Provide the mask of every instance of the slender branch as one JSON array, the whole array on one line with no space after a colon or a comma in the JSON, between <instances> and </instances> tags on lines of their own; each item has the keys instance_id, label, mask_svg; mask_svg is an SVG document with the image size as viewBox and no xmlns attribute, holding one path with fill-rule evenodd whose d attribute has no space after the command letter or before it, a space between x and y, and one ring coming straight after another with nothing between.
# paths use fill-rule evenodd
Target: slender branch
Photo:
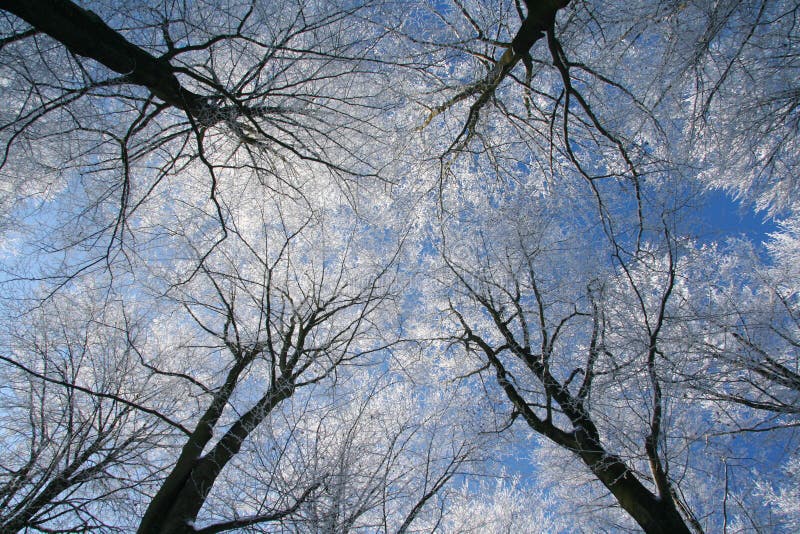
<instances>
[{"instance_id":1,"label":"slender branch","mask_svg":"<svg viewBox=\"0 0 800 534\"><path fill-rule=\"evenodd\" d=\"M195 530L196 534L213 534L247 527L267 522L276 521L280 520L296 512L315 490L321 486L318 482L305 490L292 506L283 510L269 514L259 515L244 517L211 525Z\"/></svg>"},{"instance_id":2,"label":"slender branch","mask_svg":"<svg viewBox=\"0 0 800 534\"><path fill-rule=\"evenodd\" d=\"M154 416L165 422L171 426L179 430L188 436L193 435L188 429L179 423L165 416L156 410L144 407L136 403L113 394L94 391L76 384L52 378L37 372L14 360L4 356L0 355L0 360L4 361L43 381L59 385L82 392L94 397L105 398L121 403L134 409Z\"/></svg>"}]
</instances>

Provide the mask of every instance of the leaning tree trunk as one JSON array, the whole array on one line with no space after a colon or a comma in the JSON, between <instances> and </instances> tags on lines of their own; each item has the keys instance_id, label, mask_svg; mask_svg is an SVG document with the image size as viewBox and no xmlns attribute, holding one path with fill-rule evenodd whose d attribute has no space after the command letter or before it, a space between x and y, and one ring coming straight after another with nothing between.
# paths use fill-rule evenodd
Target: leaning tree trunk
<instances>
[{"instance_id":1,"label":"leaning tree trunk","mask_svg":"<svg viewBox=\"0 0 800 534\"><path fill-rule=\"evenodd\" d=\"M193 525L214 483L224 467L239 451L244 440L266 417L278 404L292 395L294 391L294 385L288 380L278 379L264 396L247 412L237 420L207 454L201 456L203 439L197 440L194 435L185 444L177 463L157 494L150 503L139 526L138 532L142 534L180 534L194 531ZM202 434L210 439L204 416L194 434Z\"/></svg>"}]
</instances>

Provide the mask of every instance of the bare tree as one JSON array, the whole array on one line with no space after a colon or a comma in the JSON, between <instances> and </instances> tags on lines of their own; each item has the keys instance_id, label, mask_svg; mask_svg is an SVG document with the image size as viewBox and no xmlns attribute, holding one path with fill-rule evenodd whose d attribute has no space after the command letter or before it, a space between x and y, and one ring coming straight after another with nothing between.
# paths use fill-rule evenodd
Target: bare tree
<instances>
[{"instance_id":1,"label":"bare tree","mask_svg":"<svg viewBox=\"0 0 800 534\"><path fill-rule=\"evenodd\" d=\"M193 525L216 481L252 433L281 405L299 390L321 382L335 380L344 365L370 363L370 355L380 352L386 344L377 333L381 310L393 295L392 255L382 265L378 256L372 268L353 268L356 255L366 253L344 218L304 203L254 198L239 205L261 211L262 218L244 210L230 215L231 236L204 259L196 280L170 290L196 326L187 341L193 346L206 347L198 356L207 360L204 376L213 371L210 379L182 376L201 391L194 426L185 438L178 457L158 492L153 497L138 529L143 532L178 532ZM280 519L300 506L324 481L311 479L285 508L203 527L201 531L222 531Z\"/></svg>"},{"instance_id":2,"label":"bare tree","mask_svg":"<svg viewBox=\"0 0 800 534\"><path fill-rule=\"evenodd\" d=\"M125 522L133 496L157 477L157 471L147 458L158 446L158 441L170 433L165 421L145 413L149 398L155 394L146 383L135 383L136 371L126 333L131 334L134 325L125 325L115 306L96 306L82 298L61 298L51 301L28 320L3 336L2 370L5 384L3 392L3 458L0 479L0 524L5 532L15 532L26 527L43 531L74 532L96 530L127 530L132 525ZM83 323L71 316L78 313L85 318Z\"/></svg>"},{"instance_id":3,"label":"bare tree","mask_svg":"<svg viewBox=\"0 0 800 534\"><path fill-rule=\"evenodd\" d=\"M618 528L670 531L778 528L769 514L788 503L752 504L759 492L776 496L797 474L792 451L781 455L782 469L768 474L753 459L797 428L798 371L797 252L797 5L787 1L733 0L687 2L416 0L147 1L0 0L0 322L5 334L0 370L9 379L2 416L8 435L0 499L5 529L139 529L143 532L433 530L474 523L459 520L477 491L497 491L487 502L506 507L510 492L553 493L568 517L567 497L596 499L580 508ZM704 204L707 187L720 187L784 219L769 248L741 261L694 236L691 208ZM488 456L512 439L542 463L542 450L570 463L568 482L546 473L532 490L528 480L474 485L470 472L508 481ZM63 297L83 294L94 301L65 312ZM495 511L483 526L517 524ZM450 485L467 480L456 498Z\"/></svg>"},{"instance_id":4,"label":"bare tree","mask_svg":"<svg viewBox=\"0 0 800 534\"><path fill-rule=\"evenodd\" d=\"M465 310L452 306L451 311L462 328L461 340L467 350L477 352L486 361L513 408L514 417L520 417L532 429L575 454L614 496L619 504L646 532L689 532L686 519L681 515L680 502L659 449L663 438L663 418L664 402L661 383L656 368L660 334L666 308L674 282L674 269L669 266L659 300L654 309L641 300L639 311L648 336L643 342L644 354L627 357L643 359L637 367L644 374L649 392L649 429L641 443L650 467L649 476L644 479L629 462L606 445L591 407L609 400L601 400L604 394L595 379L602 372L599 360L611 357L603 341L607 335L604 316L598 300L601 296L590 290L587 305L558 314L537 271L535 255L523 250L516 265L507 265L503 272L510 278L505 285L498 282L499 264L486 277L450 260L446 260L466 294L488 318L489 323L479 327ZM561 339L574 324L587 321L591 327L588 342L574 347L575 340L565 342Z\"/></svg>"},{"instance_id":5,"label":"bare tree","mask_svg":"<svg viewBox=\"0 0 800 534\"><path fill-rule=\"evenodd\" d=\"M311 165L339 176L341 188L356 187L360 176L373 176L385 162L377 146L394 134L374 119L394 104L376 89L385 83L374 49L384 30L369 22L370 3L239 3L221 11L213 2L190 7L169 2L121 6L116 3L97 3L91 11L71 2L3 2L2 76L5 80L0 163L9 194L3 197L3 218L13 211L14 227L27 233L26 242L47 244L26 251L28 256L42 259L31 273L26 266L7 264L8 277L22 279L38 275L66 284L73 275L111 268L127 269L142 249L135 236L160 207L161 198L183 189L176 201L207 206L218 227L207 227L206 251L227 237L226 208L219 201L219 174L230 168L242 169L265 184L267 194L298 194L297 175ZM53 254L64 253L65 259L46 268ZM121 21L118 30L105 22L115 15ZM192 180L192 195L184 190Z\"/></svg>"}]
</instances>

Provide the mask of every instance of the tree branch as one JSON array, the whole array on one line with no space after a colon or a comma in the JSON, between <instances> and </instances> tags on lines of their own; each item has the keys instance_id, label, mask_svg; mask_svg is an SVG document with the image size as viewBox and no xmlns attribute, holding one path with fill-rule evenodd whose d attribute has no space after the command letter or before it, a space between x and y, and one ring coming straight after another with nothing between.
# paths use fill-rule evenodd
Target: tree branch
<instances>
[{"instance_id":1,"label":"tree branch","mask_svg":"<svg viewBox=\"0 0 800 534\"><path fill-rule=\"evenodd\" d=\"M52 378L37 372L18 362L7 357L0 355L0 359L43 381L59 385L88 394L95 397L106 398L120 403L142 412L147 413L156 417L189 436L193 435L188 429L179 423L165 416L156 410L144 407L140 405L113 394L95 391L72 383Z\"/></svg>"},{"instance_id":2,"label":"tree branch","mask_svg":"<svg viewBox=\"0 0 800 534\"><path fill-rule=\"evenodd\" d=\"M299 508L320 485L316 483L304 491L303 493L292 506L284 510L270 514L245 517L225 522L217 523L194 531L198 534L214 534L226 531L243 528L261 523L279 520L296 512Z\"/></svg>"},{"instance_id":3,"label":"tree branch","mask_svg":"<svg viewBox=\"0 0 800 534\"><path fill-rule=\"evenodd\" d=\"M84 9L68 0L0 0L0 8L19 17L39 31L45 33L68 48L70 52L95 60L115 72L121 74L132 83L143 86L165 102L184 111L206 127L215 122L208 99L184 88L177 79L174 68L165 60L156 57L125 39L122 35L110 27L92 11Z\"/></svg>"}]
</instances>

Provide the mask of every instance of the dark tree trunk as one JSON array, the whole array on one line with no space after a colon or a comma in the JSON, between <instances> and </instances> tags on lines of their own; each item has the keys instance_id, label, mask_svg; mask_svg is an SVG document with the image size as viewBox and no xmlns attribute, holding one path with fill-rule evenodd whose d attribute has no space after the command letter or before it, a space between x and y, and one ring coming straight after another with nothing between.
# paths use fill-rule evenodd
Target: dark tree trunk
<instances>
[{"instance_id":1,"label":"dark tree trunk","mask_svg":"<svg viewBox=\"0 0 800 534\"><path fill-rule=\"evenodd\" d=\"M156 57L125 39L122 35L111 28L95 14L67 0L0 0L0 8L13 14L24 20L39 31L45 33L61 43L72 53L95 60L122 76L131 83L145 87L154 95L170 105L185 111L202 124L213 122L207 99L182 87L169 62Z\"/></svg>"},{"instance_id":2,"label":"dark tree trunk","mask_svg":"<svg viewBox=\"0 0 800 534\"><path fill-rule=\"evenodd\" d=\"M203 448L193 435L184 447L181 455L175 467L151 502L140 524L138 532L142 534L180 534L194 531L190 525L194 523L214 483L224 467L239 451L243 442L277 405L291 396L295 390L293 384L285 379L279 379L259 401L233 424L207 454L200 456Z\"/></svg>"}]
</instances>

